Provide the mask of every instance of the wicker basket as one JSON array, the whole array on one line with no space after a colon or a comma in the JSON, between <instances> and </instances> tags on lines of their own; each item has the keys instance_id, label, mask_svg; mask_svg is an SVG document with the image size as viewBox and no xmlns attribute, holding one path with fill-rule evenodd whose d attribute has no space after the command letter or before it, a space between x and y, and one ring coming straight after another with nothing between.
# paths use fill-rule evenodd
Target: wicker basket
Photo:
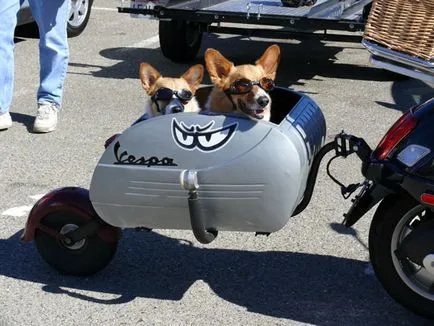
<instances>
[{"instance_id":1,"label":"wicker basket","mask_svg":"<svg viewBox=\"0 0 434 326\"><path fill-rule=\"evenodd\" d=\"M434 57L434 0L373 0L372 6L364 32L364 38L376 42L393 50L416 56L425 60L432 61Z\"/></svg>"}]
</instances>

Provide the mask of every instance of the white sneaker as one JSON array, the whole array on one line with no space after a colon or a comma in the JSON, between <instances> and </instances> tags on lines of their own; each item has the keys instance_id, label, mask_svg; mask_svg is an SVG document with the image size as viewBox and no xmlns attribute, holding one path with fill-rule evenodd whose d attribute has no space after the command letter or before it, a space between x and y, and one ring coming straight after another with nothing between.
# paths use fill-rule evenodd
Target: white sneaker
<instances>
[{"instance_id":1,"label":"white sneaker","mask_svg":"<svg viewBox=\"0 0 434 326\"><path fill-rule=\"evenodd\" d=\"M10 128L12 125L12 120L9 112L7 112L3 114L0 114L0 130L4 130Z\"/></svg>"},{"instance_id":2,"label":"white sneaker","mask_svg":"<svg viewBox=\"0 0 434 326\"><path fill-rule=\"evenodd\" d=\"M38 104L37 115L34 122L33 129L34 132L46 133L55 130L57 125L57 120L58 109L55 104L51 103Z\"/></svg>"}]
</instances>

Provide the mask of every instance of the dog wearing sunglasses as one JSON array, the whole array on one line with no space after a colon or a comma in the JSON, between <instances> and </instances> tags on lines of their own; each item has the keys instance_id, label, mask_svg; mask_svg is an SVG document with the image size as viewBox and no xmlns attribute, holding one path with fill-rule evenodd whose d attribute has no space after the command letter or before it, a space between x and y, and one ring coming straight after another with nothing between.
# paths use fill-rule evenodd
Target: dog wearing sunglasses
<instances>
[{"instance_id":1,"label":"dog wearing sunglasses","mask_svg":"<svg viewBox=\"0 0 434 326\"><path fill-rule=\"evenodd\" d=\"M234 112L242 113L254 119L266 121L270 121L271 99L269 92L273 90L276 73L280 60L280 47L275 44L267 48L261 57L254 64L247 64L235 66L233 62L224 57L219 51L211 48L207 49L205 53L205 61L207 70L214 87L205 105L205 110L209 112L227 113Z\"/></svg>"},{"instance_id":2,"label":"dog wearing sunglasses","mask_svg":"<svg viewBox=\"0 0 434 326\"><path fill-rule=\"evenodd\" d=\"M204 67L200 63L189 68L183 75L178 78L168 77L163 77L157 69L147 63L141 63L139 73L142 86L147 95L145 107L144 117L149 118L161 115L183 112L198 112L201 110L194 95L203 78L204 72Z\"/></svg>"}]
</instances>

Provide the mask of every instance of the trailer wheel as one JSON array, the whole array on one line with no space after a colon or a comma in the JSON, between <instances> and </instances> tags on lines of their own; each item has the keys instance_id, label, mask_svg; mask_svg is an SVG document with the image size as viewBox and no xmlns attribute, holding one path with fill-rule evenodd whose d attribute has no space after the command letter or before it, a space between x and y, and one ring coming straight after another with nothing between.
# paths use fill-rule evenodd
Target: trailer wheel
<instances>
[{"instance_id":1,"label":"trailer wheel","mask_svg":"<svg viewBox=\"0 0 434 326\"><path fill-rule=\"evenodd\" d=\"M78 276L88 276L94 274L107 266L112 259L117 249L117 242L108 243L96 234L91 235L71 245L50 235L39 230L36 230L35 239L36 248L44 261L63 274ZM53 213L48 215L42 220L42 224L63 234L72 231L85 224L88 220L67 211Z\"/></svg>"},{"instance_id":2,"label":"trailer wheel","mask_svg":"<svg viewBox=\"0 0 434 326\"><path fill-rule=\"evenodd\" d=\"M172 20L170 21L159 21L159 36L160 46L164 56L175 62L179 62L180 63L194 60L200 48L202 40L202 33L199 29L199 25L183 21Z\"/></svg>"}]
</instances>

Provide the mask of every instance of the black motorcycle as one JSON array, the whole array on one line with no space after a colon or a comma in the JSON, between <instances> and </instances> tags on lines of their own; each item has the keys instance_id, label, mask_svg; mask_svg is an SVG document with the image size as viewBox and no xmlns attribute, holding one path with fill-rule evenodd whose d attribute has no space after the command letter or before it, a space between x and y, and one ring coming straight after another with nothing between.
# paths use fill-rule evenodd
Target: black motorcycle
<instances>
[{"instance_id":1,"label":"black motorcycle","mask_svg":"<svg viewBox=\"0 0 434 326\"><path fill-rule=\"evenodd\" d=\"M379 203L370 226L369 237L369 250L371 262L376 275L386 291L399 303L415 313L428 318L434 318L434 98L413 107L399 118L389 130L374 150L361 138L343 133L337 135L334 141L325 145L316 158L314 163L316 172L324 155L334 150L336 155L328 162L327 174L340 185L344 198L348 198L360 188L359 193L352 199L353 203L343 222L346 227L351 227L372 208ZM362 172L365 182L344 186L330 174L329 167L332 160L337 157L346 157L355 152L362 161ZM313 173L309 185L309 190L313 190L317 173ZM311 191L305 199L306 206L310 199Z\"/></svg>"}]
</instances>

